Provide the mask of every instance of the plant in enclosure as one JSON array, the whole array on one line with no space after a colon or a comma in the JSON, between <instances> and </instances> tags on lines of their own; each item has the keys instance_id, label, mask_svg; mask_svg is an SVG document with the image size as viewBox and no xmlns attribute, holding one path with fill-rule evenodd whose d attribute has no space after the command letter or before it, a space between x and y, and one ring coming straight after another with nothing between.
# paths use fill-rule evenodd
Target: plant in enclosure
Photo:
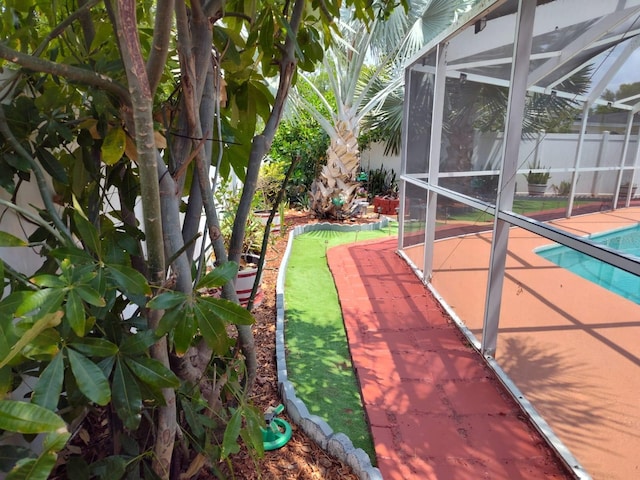
<instances>
[{"instance_id":1,"label":"plant in enclosure","mask_svg":"<svg viewBox=\"0 0 640 480\"><path fill-rule=\"evenodd\" d=\"M546 185L549 180L551 176L549 171L544 170L544 167L541 166L539 162L532 162L529 166L529 172L524 176L529 184L542 185ZM544 171L538 171L542 169ZM532 170L537 170L535 172Z\"/></svg>"},{"instance_id":2,"label":"plant in enclosure","mask_svg":"<svg viewBox=\"0 0 640 480\"><path fill-rule=\"evenodd\" d=\"M387 170L382 166L379 168L370 170L367 175L368 181L368 191L371 196L388 196L390 197L397 196L397 187L396 174L393 169Z\"/></svg>"},{"instance_id":3,"label":"plant in enclosure","mask_svg":"<svg viewBox=\"0 0 640 480\"><path fill-rule=\"evenodd\" d=\"M0 9L0 187L0 275L5 290L0 303L0 450L7 478L181 478L207 466L214 471L239 448L240 439L260 455L262 416L247 400L258 370L249 312L240 306L233 286L261 161L268 152L298 67L310 69L323 53L319 30L328 44L332 37L331 19L343 4L325 1L323 10L306 0L254 4L193 0L99 0L48 2L25 0L6 2ZM79 430L86 412L103 412L106 443L96 459L84 458L73 445L63 461L55 456ZM233 169L243 184L226 249L214 200L215 185ZM363 20L385 15L393 4L381 4L378 12L359 0L345 2ZM203 234L203 243L212 245L218 267L207 273L204 248L196 255L196 240ZM39 450L18 444L16 436L42 434ZM204 292L221 287L224 298L210 298ZM268 87L275 82L275 95Z\"/></svg>"}]
</instances>

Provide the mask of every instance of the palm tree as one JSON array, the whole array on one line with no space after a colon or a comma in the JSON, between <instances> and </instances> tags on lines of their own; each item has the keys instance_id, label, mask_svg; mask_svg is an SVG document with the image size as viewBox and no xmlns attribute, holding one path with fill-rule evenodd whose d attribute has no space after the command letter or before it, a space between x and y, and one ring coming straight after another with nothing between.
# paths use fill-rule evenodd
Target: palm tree
<instances>
[{"instance_id":1,"label":"palm tree","mask_svg":"<svg viewBox=\"0 0 640 480\"><path fill-rule=\"evenodd\" d=\"M328 91L322 91L310 75L304 75L300 78L309 85L313 95L318 97L325 110L325 114L316 109L308 98L296 94L293 100L298 108L303 108L313 116L330 137L330 143L327 153L327 162L311 186L311 209L319 217L340 218L349 213L359 183L355 180L360 169L360 155L358 143L361 122L366 115L381 104L403 81L402 65L404 60L453 21L459 13L471 7L475 0L418 0L410 3L408 11L398 8L385 20L377 19L368 30L350 12L345 10L341 19L342 41L332 46L323 59L323 72L328 78ZM387 80L383 88L379 88L381 79Z\"/></svg>"}]
</instances>

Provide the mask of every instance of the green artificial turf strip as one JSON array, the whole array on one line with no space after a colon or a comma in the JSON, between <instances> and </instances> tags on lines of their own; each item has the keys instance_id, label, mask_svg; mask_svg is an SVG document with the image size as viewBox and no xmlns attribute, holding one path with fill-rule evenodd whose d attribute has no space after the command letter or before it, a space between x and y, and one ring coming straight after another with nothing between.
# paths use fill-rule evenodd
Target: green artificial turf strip
<instances>
[{"instance_id":1,"label":"green artificial turf strip","mask_svg":"<svg viewBox=\"0 0 640 480\"><path fill-rule=\"evenodd\" d=\"M361 400L359 388L352 366L338 297L333 278L327 265L326 252L331 247L347 243L397 235L397 222L389 227L373 231L349 232L317 231L298 236L294 241L286 272L285 291L286 319L285 333L289 379L295 387L297 395L306 405L310 413L320 416L337 432L343 432L350 438L356 448L363 448L375 462L375 455Z\"/></svg>"}]
</instances>

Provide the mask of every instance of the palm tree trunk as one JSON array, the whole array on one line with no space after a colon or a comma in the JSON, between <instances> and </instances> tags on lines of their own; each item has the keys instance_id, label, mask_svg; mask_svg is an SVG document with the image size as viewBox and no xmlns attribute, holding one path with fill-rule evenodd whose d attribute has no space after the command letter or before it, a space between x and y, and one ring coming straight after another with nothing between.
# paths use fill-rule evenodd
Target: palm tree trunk
<instances>
[{"instance_id":1,"label":"palm tree trunk","mask_svg":"<svg viewBox=\"0 0 640 480\"><path fill-rule=\"evenodd\" d=\"M348 121L340 121L336 126L336 133L331 140L327 153L327 164L323 166L319 176L314 181L311 187L311 210L320 218L343 218L350 212L354 197L359 184L356 180L360 167L360 155L357 137L357 129Z\"/></svg>"}]
</instances>

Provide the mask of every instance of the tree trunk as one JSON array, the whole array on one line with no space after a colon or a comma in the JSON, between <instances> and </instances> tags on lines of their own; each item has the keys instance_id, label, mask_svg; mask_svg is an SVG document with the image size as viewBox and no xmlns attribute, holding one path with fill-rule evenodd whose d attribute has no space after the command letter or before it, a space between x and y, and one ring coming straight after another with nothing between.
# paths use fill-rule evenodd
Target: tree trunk
<instances>
[{"instance_id":1,"label":"tree trunk","mask_svg":"<svg viewBox=\"0 0 640 480\"><path fill-rule=\"evenodd\" d=\"M163 237L159 187L156 161L157 161L152 114L153 108L153 100L137 35L136 6L134 0L117 0L116 29L133 105L133 124L130 129L135 132L136 149L137 149L145 232L148 256L148 268L150 284L157 289L163 282L165 275L164 241ZM175 391L166 387L162 392L166 404L158 408L153 467L157 475L168 480L177 425ZM162 337L151 349L152 356L170 369L169 358L166 337ZM162 315L160 310L147 311L148 328L155 329Z\"/></svg>"},{"instance_id":2,"label":"tree trunk","mask_svg":"<svg viewBox=\"0 0 640 480\"><path fill-rule=\"evenodd\" d=\"M360 155L357 137L357 130L347 121L339 121L336 127L337 136L331 140L327 153L327 164L323 166L319 175L311 185L311 209L318 218L343 218L348 215L352 208L352 204L359 184L356 179L360 169Z\"/></svg>"}]
</instances>

